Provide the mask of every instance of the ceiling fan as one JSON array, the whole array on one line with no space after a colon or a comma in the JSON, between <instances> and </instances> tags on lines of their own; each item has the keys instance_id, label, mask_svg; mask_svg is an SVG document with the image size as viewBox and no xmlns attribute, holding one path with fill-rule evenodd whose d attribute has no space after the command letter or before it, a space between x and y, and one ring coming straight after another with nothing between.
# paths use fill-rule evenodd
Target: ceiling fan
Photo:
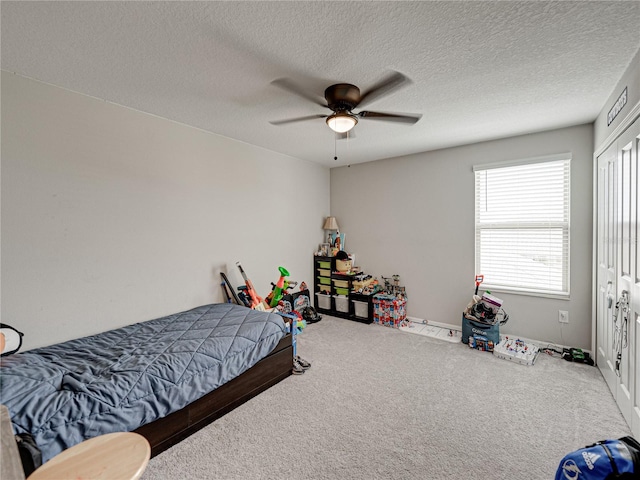
<instances>
[{"instance_id":1,"label":"ceiling fan","mask_svg":"<svg viewBox=\"0 0 640 480\"><path fill-rule=\"evenodd\" d=\"M325 104L316 96L309 93L290 80L285 78L274 80L272 84L297 95L321 106L330 109L333 113L329 115L318 114L269 122L274 125L281 125L320 118L326 118L327 125L342 138L346 138L348 132L357 124L359 119L370 119L414 124L421 118L422 114L400 114L369 111L352 112L355 109L391 93L401 87L408 85L411 81L401 73L394 71L387 75L376 84L368 90L361 94L360 89L355 85L344 83L340 83L329 86L324 92Z\"/></svg>"}]
</instances>

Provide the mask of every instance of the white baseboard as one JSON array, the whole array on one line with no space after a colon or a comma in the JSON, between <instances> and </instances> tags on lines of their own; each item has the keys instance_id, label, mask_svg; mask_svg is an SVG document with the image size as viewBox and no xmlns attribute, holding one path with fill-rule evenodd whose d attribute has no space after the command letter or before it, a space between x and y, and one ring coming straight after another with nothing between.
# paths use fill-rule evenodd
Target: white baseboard
<instances>
[{"instance_id":1,"label":"white baseboard","mask_svg":"<svg viewBox=\"0 0 640 480\"><path fill-rule=\"evenodd\" d=\"M407 320L411 321L411 322L419 324L425 324L439 327L459 331L461 331L461 326L457 325L453 325L445 323L432 321L428 321L420 318L407 316Z\"/></svg>"},{"instance_id":2,"label":"white baseboard","mask_svg":"<svg viewBox=\"0 0 640 480\"><path fill-rule=\"evenodd\" d=\"M531 339L513 334L508 334L508 336L520 339L527 343L531 343L541 349L547 348L551 348L562 351L565 348L572 348L568 346L555 343L542 341L535 339ZM417 324L425 324L439 327L459 331L461 331L461 325L454 325L446 323L422 319L422 318L407 316L407 320ZM583 351L588 352L593 359L593 353L589 350L583 349ZM501 333L501 337L506 336Z\"/></svg>"}]
</instances>

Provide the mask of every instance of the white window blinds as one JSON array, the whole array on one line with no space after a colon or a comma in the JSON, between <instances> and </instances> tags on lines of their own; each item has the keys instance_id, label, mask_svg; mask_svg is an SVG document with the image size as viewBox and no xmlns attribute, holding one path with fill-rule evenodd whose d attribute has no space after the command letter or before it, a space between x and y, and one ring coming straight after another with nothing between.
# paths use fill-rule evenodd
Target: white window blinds
<instances>
[{"instance_id":1,"label":"white window blinds","mask_svg":"<svg viewBox=\"0 0 640 480\"><path fill-rule=\"evenodd\" d=\"M506 164L479 166L475 167L475 194L476 273L484 275L484 286L488 289L493 289L535 294L569 296L570 174L570 153Z\"/></svg>"}]
</instances>

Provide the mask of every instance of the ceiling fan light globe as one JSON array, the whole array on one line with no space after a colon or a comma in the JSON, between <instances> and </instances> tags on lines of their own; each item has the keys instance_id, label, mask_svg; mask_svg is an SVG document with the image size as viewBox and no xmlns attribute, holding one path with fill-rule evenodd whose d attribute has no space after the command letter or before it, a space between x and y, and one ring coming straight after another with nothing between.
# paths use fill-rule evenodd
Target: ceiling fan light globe
<instances>
[{"instance_id":1,"label":"ceiling fan light globe","mask_svg":"<svg viewBox=\"0 0 640 480\"><path fill-rule=\"evenodd\" d=\"M348 131L352 129L357 123L357 119L354 115L346 114L333 114L326 119L327 125L334 131L338 133L343 133Z\"/></svg>"}]
</instances>

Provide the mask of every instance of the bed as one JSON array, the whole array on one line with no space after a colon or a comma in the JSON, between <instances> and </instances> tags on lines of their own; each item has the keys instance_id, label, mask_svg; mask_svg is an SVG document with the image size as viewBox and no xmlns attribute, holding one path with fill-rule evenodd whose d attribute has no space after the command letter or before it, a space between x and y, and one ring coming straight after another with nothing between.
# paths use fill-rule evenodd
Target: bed
<instances>
[{"instance_id":1,"label":"bed","mask_svg":"<svg viewBox=\"0 0 640 480\"><path fill-rule=\"evenodd\" d=\"M0 369L0 402L8 407L15 432L32 434L45 462L63 450L92 437L117 431L136 431L147 438L152 448L152 457L291 374L293 359L292 341L282 317L274 313L261 312L228 303L201 306L188 311L124 327L99 334L3 357Z\"/></svg>"}]
</instances>

